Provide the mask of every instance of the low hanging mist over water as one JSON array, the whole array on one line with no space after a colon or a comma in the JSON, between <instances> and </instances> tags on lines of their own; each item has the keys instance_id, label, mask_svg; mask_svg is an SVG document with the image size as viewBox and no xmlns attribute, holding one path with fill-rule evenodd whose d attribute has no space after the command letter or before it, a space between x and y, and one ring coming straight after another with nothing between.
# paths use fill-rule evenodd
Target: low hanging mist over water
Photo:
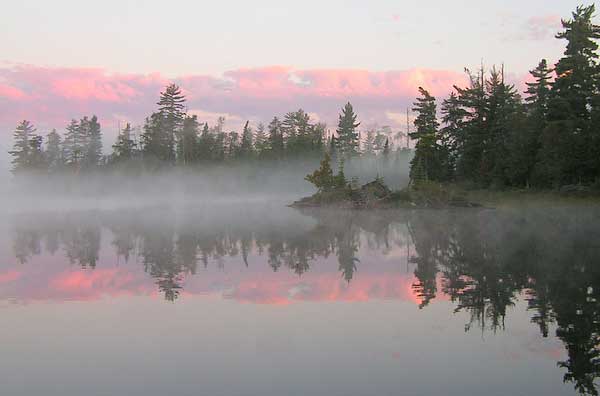
<instances>
[{"instance_id":1,"label":"low hanging mist over water","mask_svg":"<svg viewBox=\"0 0 600 396\"><path fill-rule=\"evenodd\" d=\"M583 205L524 206L511 209L346 211L338 210L299 211L282 205L283 200L200 200L173 205L162 202L139 206L5 212L0 230L0 310L3 316L0 376L3 392L10 395L155 395L169 393L184 395L379 394L446 395L483 394L571 395L576 387L593 391L598 357L598 297L600 246L600 208Z\"/></svg>"}]
</instances>

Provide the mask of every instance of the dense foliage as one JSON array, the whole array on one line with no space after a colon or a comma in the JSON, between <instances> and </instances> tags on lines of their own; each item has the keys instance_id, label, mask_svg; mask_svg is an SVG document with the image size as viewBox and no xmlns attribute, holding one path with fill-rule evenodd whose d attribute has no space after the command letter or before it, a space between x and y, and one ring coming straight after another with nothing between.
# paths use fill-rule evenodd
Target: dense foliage
<instances>
[{"instance_id":1,"label":"dense foliage","mask_svg":"<svg viewBox=\"0 0 600 396\"><path fill-rule=\"evenodd\" d=\"M328 131L325 124L312 121L309 115L303 109L285 114L281 120L275 116L267 126L261 123L254 128L246 121L241 133L224 130L225 118L219 118L215 126L200 122L196 115L187 114L185 105L186 99L177 85L171 84L161 93L157 110L145 119L143 126L137 128L128 123L120 131L109 155L102 156L102 137L100 125L96 116L71 121L62 137L55 129L46 135L44 145L42 136L37 134L33 125L26 120L19 124L14 133L14 148L10 153L13 157L13 173L78 173L104 169L133 170L154 170L169 167L188 167L227 163L293 160L298 159L318 160L328 153L335 164L347 158L361 156L388 159L394 154L399 158L411 153L403 147L392 152L389 141L392 132L389 126L379 131L370 130L367 134L369 141L364 143L362 151L357 119L351 104L347 103L342 110L336 134Z\"/></svg>"},{"instance_id":2,"label":"dense foliage","mask_svg":"<svg viewBox=\"0 0 600 396\"><path fill-rule=\"evenodd\" d=\"M564 30L555 37L568 42L563 56L551 71L545 59L530 73L533 81L528 83L524 101L512 85L505 82L505 72L494 67L488 73L482 68L475 73L467 70L470 80L469 87L455 87L450 96L441 103L442 127L437 124L436 99L423 87L413 109L417 114L415 122L416 132L410 136L416 140L416 150L411 169L411 181L416 184L423 180L445 182L458 181L485 188L526 187L554 188L571 184L600 184L600 70L598 62L598 45L595 41L600 38L600 27L592 23L595 6L578 7L570 19L561 21Z\"/></svg>"}]
</instances>

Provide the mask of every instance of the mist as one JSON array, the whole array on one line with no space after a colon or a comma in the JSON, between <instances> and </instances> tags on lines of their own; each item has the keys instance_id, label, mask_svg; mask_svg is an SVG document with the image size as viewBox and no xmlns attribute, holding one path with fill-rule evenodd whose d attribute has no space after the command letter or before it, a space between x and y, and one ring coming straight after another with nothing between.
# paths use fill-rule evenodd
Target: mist
<instances>
[{"instance_id":1,"label":"mist","mask_svg":"<svg viewBox=\"0 0 600 396\"><path fill-rule=\"evenodd\" d=\"M290 160L283 162L240 163L130 172L117 170L79 174L56 174L50 175L26 174L15 177L6 171L2 185L0 207L3 212L78 209L109 209L125 207L139 207L155 205L176 206L180 205L225 204L239 205L255 202L270 202L286 205L303 196L314 194L315 188L303 178L319 166L319 159L306 160ZM356 178L362 183L370 181L380 176L393 188L403 188L408 182L409 158L383 162L375 158L356 158L345 162L345 172L349 179Z\"/></svg>"}]
</instances>

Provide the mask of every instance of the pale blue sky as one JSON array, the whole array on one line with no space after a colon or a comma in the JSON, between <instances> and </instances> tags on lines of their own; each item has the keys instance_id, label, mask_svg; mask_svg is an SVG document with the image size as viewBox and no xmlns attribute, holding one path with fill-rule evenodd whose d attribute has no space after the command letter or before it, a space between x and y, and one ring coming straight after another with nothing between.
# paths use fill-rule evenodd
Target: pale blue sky
<instances>
[{"instance_id":1,"label":"pale blue sky","mask_svg":"<svg viewBox=\"0 0 600 396\"><path fill-rule=\"evenodd\" d=\"M567 16L581 2L568 0L442 1L393 1L389 0L355 1L229 1L135 1L131 0L73 1L64 0L44 1L21 0L8 2L3 5L0 29L0 60L42 66L101 67L110 71L140 73L159 72L168 76L199 73L218 74L226 70L269 65L287 65L299 68L340 68L382 70L396 70L416 67L457 70L478 64L482 60L487 64L504 62L508 70L520 73L530 69L543 57L557 59L565 45L552 37L551 21L553 16ZM546 18L532 24L527 22L535 16Z\"/></svg>"}]
</instances>

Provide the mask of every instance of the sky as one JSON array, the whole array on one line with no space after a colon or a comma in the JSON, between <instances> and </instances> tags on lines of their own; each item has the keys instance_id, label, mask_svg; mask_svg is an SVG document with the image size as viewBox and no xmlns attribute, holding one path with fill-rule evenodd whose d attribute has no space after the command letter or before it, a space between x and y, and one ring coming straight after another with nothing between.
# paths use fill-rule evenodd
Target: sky
<instances>
[{"instance_id":1,"label":"sky","mask_svg":"<svg viewBox=\"0 0 600 396\"><path fill-rule=\"evenodd\" d=\"M198 115L201 122L214 123L219 116L227 117L227 127L239 129L246 119L256 123L302 108L334 129L338 112L346 101L352 102L364 127L389 125L397 130L405 127L405 113L422 85L441 100L451 91L453 84L465 85L465 69L504 63L508 78L521 89L528 73L543 57L554 63L562 54L565 43L553 37L560 28L560 17L567 18L580 2L568 0L440 1L402 1L396 0L334 1L161 1L105 0L101 2L22 0L4 4L0 29L0 143L6 141L19 120L30 119L43 134L51 128L62 130L70 119L96 113L109 137L125 122L142 123L145 116L153 111L161 89L170 82L180 84L188 99L188 111Z\"/></svg>"}]
</instances>

